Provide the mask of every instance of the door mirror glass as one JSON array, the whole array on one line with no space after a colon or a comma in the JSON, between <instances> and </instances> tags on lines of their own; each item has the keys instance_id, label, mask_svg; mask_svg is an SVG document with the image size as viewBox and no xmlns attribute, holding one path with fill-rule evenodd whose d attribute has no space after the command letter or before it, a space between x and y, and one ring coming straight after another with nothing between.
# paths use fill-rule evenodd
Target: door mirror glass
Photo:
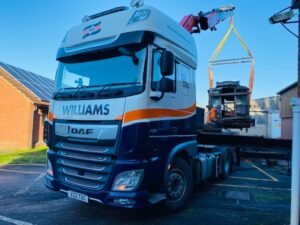
<instances>
[{"instance_id":1,"label":"door mirror glass","mask_svg":"<svg viewBox=\"0 0 300 225\"><path fill-rule=\"evenodd\" d=\"M174 57L173 53L164 49L161 56L160 63L161 74L164 76L168 76L173 75L174 65Z\"/></svg>"},{"instance_id":2,"label":"door mirror glass","mask_svg":"<svg viewBox=\"0 0 300 225\"><path fill-rule=\"evenodd\" d=\"M163 92L173 92L174 90L174 82L173 80L166 77L163 77L160 81L159 88L160 86L160 91Z\"/></svg>"}]
</instances>

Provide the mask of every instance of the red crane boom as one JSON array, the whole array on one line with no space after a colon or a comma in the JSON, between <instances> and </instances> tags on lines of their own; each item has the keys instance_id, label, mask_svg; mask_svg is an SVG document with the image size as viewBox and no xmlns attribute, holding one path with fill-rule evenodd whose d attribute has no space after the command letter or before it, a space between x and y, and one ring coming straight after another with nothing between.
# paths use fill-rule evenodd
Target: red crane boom
<instances>
[{"instance_id":1,"label":"red crane boom","mask_svg":"<svg viewBox=\"0 0 300 225\"><path fill-rule=\"evenodd\" d=\"M209 12L204 13L201 11L196 16L192 14L184 16L180 23L188 32L193 33L198 33L202 30L206 30L210 29L211 30L216 30L215 26L226 19L233 16L233 12L235 8L234 6L224 6L213 10Z\"/></svg>"}]
</instances>

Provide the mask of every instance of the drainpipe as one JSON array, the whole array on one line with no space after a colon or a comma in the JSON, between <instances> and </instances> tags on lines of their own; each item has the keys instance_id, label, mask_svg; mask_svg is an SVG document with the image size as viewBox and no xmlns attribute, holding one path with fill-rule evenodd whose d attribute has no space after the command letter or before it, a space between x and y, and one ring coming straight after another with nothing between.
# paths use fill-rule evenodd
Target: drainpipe
<instances>
[{"instance_id":1,"label":"drainpipe","mask_svg":"<svg viewBox=\"0 0 300 225\"><path fill-rule=\"evenodd\" d=\"M293 98L291 99L291 103L293 110L293 134L292 141L293 139L292 152L292 166L291 195L291 215L290 224L293 225L299 225L299 220L300 202L299 204L300 198L300 98Z\"/></svg>"},{"instance_id":2,"label":"drainpipe","mask_svg":"<svg viewBox=\"0 0 300 225\"><path fill-rule=\"evenodd\" d=\"M31 143L30 141L31 145L31 149L32 148L36 147L34 145L34 138L35 126L34 128L35 122L35 114L38 110L38 105L35 103L33 103L34 108L32 116L32 120L31 129L32 127L31 134Z\"/></svg>"}]
</instances>

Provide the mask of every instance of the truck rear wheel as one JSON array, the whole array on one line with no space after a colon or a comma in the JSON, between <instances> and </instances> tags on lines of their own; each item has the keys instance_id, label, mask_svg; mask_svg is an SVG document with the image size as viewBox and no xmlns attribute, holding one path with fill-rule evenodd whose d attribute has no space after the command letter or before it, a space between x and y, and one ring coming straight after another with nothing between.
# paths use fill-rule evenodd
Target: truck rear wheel
<instances>
[{"instance_id":1,"label":"truck rear wheel","mask_svg":"<svg viewBox=\"0 0 300 225\"><path fill-rule=\"evenodd\" d=\"M191 168L186 161L181 158L176 158L173 162L169 171L168 170L167 189L167 198L165 202L165 205L168 210L173 211L177 211L183 208L189 200L191 197L193 190L193 185L192 170Z\"/></svg>"}]
</instances>

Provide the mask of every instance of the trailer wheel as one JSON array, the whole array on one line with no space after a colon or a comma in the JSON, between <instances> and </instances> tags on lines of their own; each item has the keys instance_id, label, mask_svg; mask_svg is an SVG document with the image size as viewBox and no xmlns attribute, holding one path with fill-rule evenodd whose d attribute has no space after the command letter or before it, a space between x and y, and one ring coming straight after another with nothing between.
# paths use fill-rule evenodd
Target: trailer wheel
<instances>
[{"instance_id":1,"label":"trailer wheel","mask_svg":"<svg viewBox=\"0 0 300 225\"><path fill-rule=\"evenodd\" d=\"M172 163L170 171L168 171L168 175L166 187L167 189L167 198L165 202L165 205L168 210L172 211L176 211L180 210L184 207L191 197L193 190L193 185L192 170L190 166L188 165L186 161L181 158L176 158Z\"/></svg>"},{"instance_id":2,"label":"trailer wheel","mask_svg":"<svg viewBox=\"0 0 300 225\"><path fill-rule=\"evenodd\" d=\"M226 154L226 155L223 162L222 178L226 178L230 176L232 165L231 166L232 162L231 158L229 154Z\"/></svg>"}]
</instances>

